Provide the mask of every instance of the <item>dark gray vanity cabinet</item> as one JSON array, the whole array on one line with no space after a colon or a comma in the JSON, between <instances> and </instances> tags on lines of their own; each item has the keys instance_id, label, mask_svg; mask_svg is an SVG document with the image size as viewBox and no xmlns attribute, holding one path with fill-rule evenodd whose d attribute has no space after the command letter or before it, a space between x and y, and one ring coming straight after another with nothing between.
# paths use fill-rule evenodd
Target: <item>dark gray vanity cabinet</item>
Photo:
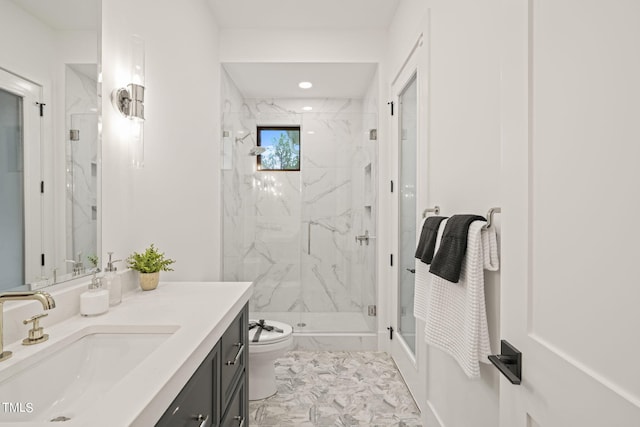
<instances>
[{"instance_id":1,"label":"dark gray vanity cabinet","mask_svg":"<svg viewBox=\"0 0 640 427\"><path fill-rule=\"evenodd\" d=\"M220 390L222 394L221 406L226 408L232 397L235 389L241 376L245 373L248 356L248 320L244 310L242 310L220 340L221 363L220 382Z\"/></svg>"},{"instance_id":2,"label":"dark gray vanity cabinet","mask_svg":"<svg viewBox=\"0 0 640 427\"><path fill-rule=\"evenodd\" d=\"M219 404L215 398L218 381L219 349L218 343L205 359L163 415L156 425L158 427L216 427L219 416Z\"/></svg>"},{"instance_id":3,"label":"dark gray vanity cabinet","mask_svg":"<svg viewBox=\"0 0 640 427\"><path fill-rule=\"evenodd\" d=\"M220 366L220 384L222 416L220 426L233 427L248 426L248 373L247 369L249 357L248 324L248 306L245 306L225 333L220 342L221 361Z\"/></svg>"},{"instance_id":4,"label":"dark gray vanity cabinet","mask_svg":"<svg viewBox=\"0 0 640 427\"><path fill-rule=\"evenodd\" d=\"M242 381L237 384L235 391L231 396L231 400L227 406L225 414L220 424L220 427L248 427L248 385L246 381Z\"/></svg>"},{"instance_id":5,"label":"dark gray vanity cabinet","mask_svg":"<svg viewBox=\"0 0 640 427\"><path fill-rule=\"evenodd\" d=\"M157 423L155 427L233 427L248 426L248 374L247 370L248 358L248 308L246 304L229 327Z\"/></svg>"}]
</instances>

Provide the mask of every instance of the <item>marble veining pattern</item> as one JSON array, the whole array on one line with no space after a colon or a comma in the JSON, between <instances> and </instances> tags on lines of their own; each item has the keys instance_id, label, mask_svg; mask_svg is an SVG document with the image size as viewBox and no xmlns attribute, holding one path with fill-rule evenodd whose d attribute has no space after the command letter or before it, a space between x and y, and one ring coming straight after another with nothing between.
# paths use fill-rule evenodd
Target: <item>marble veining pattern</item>
<instances>
[{"instance_id":1,"label":"marble veining pattern","mask_svg":"<svg viewBox=\"0 0 640 427\"><path fill-rule=\"evenodd\" d=\"M422 426L420 413L394 363L386 353L372 352L326 352L291 351L276 361L277 394L264 400L249 402L249 425L253 427L276 427L383 426Z\"/></svg>"}]
</instances>

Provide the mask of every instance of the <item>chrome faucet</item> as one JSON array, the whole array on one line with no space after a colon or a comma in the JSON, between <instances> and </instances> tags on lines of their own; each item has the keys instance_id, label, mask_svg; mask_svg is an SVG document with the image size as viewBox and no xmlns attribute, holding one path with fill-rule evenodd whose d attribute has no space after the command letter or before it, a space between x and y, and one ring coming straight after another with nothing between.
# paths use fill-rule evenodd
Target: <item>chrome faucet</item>
<instances>
[{"instance_id":1,"label":"chrome faucet","mask_svg":"<svg viewBox=\"0 0 640 427\"><path fill-rule=\"evenodd\" d=\"M72 269L73 276L76 276L84 273L85 272L85 268L82 259L82 254L80 251L77 255L77 259L75 260L65 260L66 263L70 263L73 264L73 271Z\"/></svg>"},{"instance_id":2,"label":"chrome faucet","mask_svg":"<svg viewBox=\"0 0 640 427\"><path fill-rule=\"evenodd\" d=\"M3 351L3 303L8 301L31 300L36 300L40 302L45 310L55 308L55 301L51 295L45 292L39 291L31 292L10 292L0 293L0 362L11 357L12 352L8 351Z\"/></svg>"}]
</instances>

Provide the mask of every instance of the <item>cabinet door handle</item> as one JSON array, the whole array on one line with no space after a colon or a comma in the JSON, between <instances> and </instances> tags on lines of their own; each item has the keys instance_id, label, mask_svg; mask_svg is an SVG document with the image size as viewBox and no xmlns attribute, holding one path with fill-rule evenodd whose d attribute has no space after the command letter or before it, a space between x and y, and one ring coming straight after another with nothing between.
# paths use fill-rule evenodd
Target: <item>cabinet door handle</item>
<instances>
[{"instance_id":1,"label":"cabinet door handle","mask_svg":"<svg viewBox=\"0 0 640 427\"><path fill-rule=\"evenodd\" d=\"M237 343L234 345L238 347L238 349L237 353L233 361L228 361L227 360L226 365L236 365L238 362L244 350L244 344L242 343Z\"/></svg>"},{"instance_id":2,"label":"cabinet door handle","mask_svg":"<svg viewBox=\"0 0 640 427\"><path fill-rule=\"evenodd\" d=\"M238 427L243 427L245 422L245 421L244 417L240 416L234 416L233 419L239 421Z\"/></svg>"},{"instance_id":3,"label":"cabinet door handle","mask_svg":"<svg viewBox=\"0 0 640 427\"><path fill-rule=\"evenodd\" d=\"M209 416L208 414L205 418L202 414L199 414L193 418L197 421L201 422L199 426L200 427L206 427L207 422L209 418Z\"/></svg>"}]
</instances>

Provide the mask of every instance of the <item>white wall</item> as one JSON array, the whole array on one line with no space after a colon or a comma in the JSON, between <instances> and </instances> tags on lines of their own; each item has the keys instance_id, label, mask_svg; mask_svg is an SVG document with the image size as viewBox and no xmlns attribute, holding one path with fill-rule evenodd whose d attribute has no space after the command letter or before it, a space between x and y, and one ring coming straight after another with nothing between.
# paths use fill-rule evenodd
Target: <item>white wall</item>
<instances>
[{"instance_id":1,"label":"white wall","mask_svg":"<svg viewBox=\"0 0 640 427\"><path fill-rule=\"evenodd\" d=\"M41 85L51 86L51 66L54 55L55 40L51 29L8 0L0 0L0 52L0 67L33 81ZM28 51L32 54L24 54Z\"/></svg>"},{"instance_id":2,"label":"white wall","mask_svg":"<svg viewBox=\"0 0 640 427\"><path fill-rule=\"evenodd\" d=\"M500 205L500 180L499 78L498 1L480 2L469 0L402 0L389 32L389 70L392 77L398 72L420 33L424 33L424 44L418 51L421 70L419 77L427 113L421 118L420 151L425 171L418 182L418 216L425 207L439 204L445 217L457 213L475 213L484 215L489 208ZM498 423L498 372L493 367L482 365L480 380L469 380L451 357L426 345L422 334L418 333L419 370L426 380L426 388L416 392L426 425L448 427L495 427ZM500 283L499 273L485 275L485 291L492 350L499 351L499 299ZM424 324L419 321L418 331L424 330Z\"/></svg>"},{"instance_id":3,"label":"white wall","mask_svg":"<svg viewBox=\"0 0 640 427\"><path fill-rule=\"evenodd\" d=\"M184 2L156 2L148 0L111 0L102 2L103 32L102 36L103 60L103 176L102 210L103 232L103 258L107 251L114 251L117 258L127 257L132 251L140 251L152 243L176 261L174 272L163 273L161 280L218 280L220 272L220 169L219 165L220 121L220 70L218 58L218 31L209 7L204 0ZM130 166L126 132L126 121L109 103L112 90L130 83L130 36L135 33L145 40L146 58L145 129L145 167L134 171Z\"/></svg>"}]
</instances>

